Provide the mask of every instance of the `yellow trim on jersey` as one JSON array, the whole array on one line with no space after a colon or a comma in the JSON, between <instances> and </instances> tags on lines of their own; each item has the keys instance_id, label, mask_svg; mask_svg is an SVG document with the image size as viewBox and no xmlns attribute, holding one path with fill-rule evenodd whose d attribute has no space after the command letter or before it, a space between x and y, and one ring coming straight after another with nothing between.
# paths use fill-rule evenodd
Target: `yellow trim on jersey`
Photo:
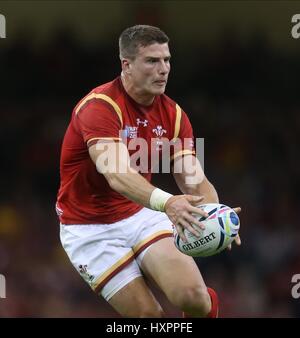
<instances>
[{"instance_id":1,"label":"yellow trim on jersey","mask_svg":"<svg viewBox=\"0 0 300 338\"><path fill-rule=\"evenodd\" d=\"M123 264L129 259L134 256L134 253L131 251L124 256L120 259L112 266L107 270L93 283L92 288L95 289L110 275L118 268Z\"/></svg>"},{"instance_id":2,"label":"yellow trim on jersey","mask_svg":"<svg viewBox=\"0 0 300 338\"><path fill-rule=\"evenodd\" d=\"M182 113L182 111L179 105L177 103L176 105L176 119L175 123L174 138L175 140L178 136L180 131L180 125Z\"/></svg>"},{"instance_id":3,"label":"yellow trim on jersey","mask_svg":"<svg viewBox=\"0 0 300 338\"><path fill-rule=\"evenodd\" d=\"M183 155L187 155L190 154L195 155L195 151L190 150L188 149L184 149L186 150L182 150L177 152L173 155L171 157L171 161L178 157Z\"/></svg>"},{"instance_id":4,"label":"yellow trim on jersey","mask_svg":"<svg viewBox=\"0 0 300 338\"><path fill-rule=\"evenodd\" d=\"M79 104L79 105L76 109L75 114L77 114L84 104L93 99L101 99L105 101L111 105L113 107L117 114L120 120L121 124L121 130L123 127L123 123L122 112L120 108L117 103L108 96L104 94L101 94L93 93L89 95Z\"/></svg>"},{"instance_id":5,"label":"yellow trim on jersey","mask_svg":"<svg viewBox=\"0 0 300 338\"><path fill-rule=\"evenodd\" d=\"M173 232L171 231L166 230L162 230L162 231L157 232L138 243L137 245L133 247L133 251L136 252L147 243L149 242L155 238L161 236L159 235L169 234L173 234Z\"/></svg>"},{"instance_id":6,"label":"yellow trim on jersey","mask_svg":"<svg viewBox=\"0 0 300 338\"><path fill-rule=\"evenodd\" d=\"M97 140L118 140L118 141L122 140L121 138L111 137L95 137L97 138L92 138L87 141L87 145L88 144L92 141Z\"/></svg>"}]
</instances>

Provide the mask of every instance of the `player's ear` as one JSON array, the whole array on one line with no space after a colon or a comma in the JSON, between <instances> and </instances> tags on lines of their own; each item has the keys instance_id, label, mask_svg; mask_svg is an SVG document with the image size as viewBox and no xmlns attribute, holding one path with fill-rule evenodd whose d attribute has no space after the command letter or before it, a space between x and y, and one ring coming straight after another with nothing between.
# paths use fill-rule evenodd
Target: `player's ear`
<instances>
[{"instance_id":1,"label":"player's ear","mask_svg":"<svg viewBox=\"0 0 300 338\"><path fill-rule=\"evenodd\" d=\"M128 59L124 59L124 57L121 61L122 67L122 71L127 74L130 74L131 72L131 67L130 63Z\"/></svg>"}]
</instances>

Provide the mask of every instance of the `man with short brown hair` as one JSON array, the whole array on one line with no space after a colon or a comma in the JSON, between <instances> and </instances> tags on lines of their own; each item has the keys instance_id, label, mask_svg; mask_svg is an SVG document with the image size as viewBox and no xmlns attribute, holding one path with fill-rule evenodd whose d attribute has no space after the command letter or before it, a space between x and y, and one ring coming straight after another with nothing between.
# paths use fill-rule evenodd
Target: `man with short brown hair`
<instances>
[{"instance_id":1,"label":"man with short brown hair","mask_svg":"<svg viewBox=\"0 0 300 338\"><path fill-rule=\"evenodd\" d=\"M119 42L122 71L121 76L110 82L95 88L76 105L63 142L61 158L61 184L56 205L61 224L61 241L73 265L96 293L102 295L123 317L162 317L165 313L144 280L149 279L163 291L171 303L179 308L188 316L201 317L216 317L218 312L217 294L206 286L194 260L178 251L173 242L173 225L181 238L185 240L184 229L200 234L191 224L204 228L198 219L207 214L196 206L202 203L218 203L218 197L213 185L207 180L195 155L192 127L187 116L177 103L164 94L170 70L170 54L167 36L157 27L138 25L127 29L121 34ZM162 156L161 145L176 140L184 146L180 149L174 147L169 159L175 165L184 169L173 175L183 195L174 196L151 185L151 160L157 152ZM145 144L139 166L133 167L132 160L137 151L132 144ZM188 172L186 164L191 163L194 168L194 183L187 183Z\"/></svg>"}]
</instances>

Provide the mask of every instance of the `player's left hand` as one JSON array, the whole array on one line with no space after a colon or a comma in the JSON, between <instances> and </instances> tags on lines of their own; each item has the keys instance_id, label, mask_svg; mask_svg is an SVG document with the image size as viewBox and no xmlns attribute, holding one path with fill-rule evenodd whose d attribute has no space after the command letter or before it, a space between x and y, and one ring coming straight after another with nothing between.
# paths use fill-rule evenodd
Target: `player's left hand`
<instances>
[{"instance_id":1,"label":"player's left hand","mask_svg":"<svg viewBox=\"0 0 300 338\"><path fill-rule=\"evenodd\" d=\"M241 240L239 235L238 233L234 239L234 243L235 241L236 245L240 246L241 244ZM241 208L239 207L233 208L233 209L238 215L241 211ZM230 250L232 249L232 245L230 243L229 246L228 245L227 249Z\"/></svg>"}]
</instances>

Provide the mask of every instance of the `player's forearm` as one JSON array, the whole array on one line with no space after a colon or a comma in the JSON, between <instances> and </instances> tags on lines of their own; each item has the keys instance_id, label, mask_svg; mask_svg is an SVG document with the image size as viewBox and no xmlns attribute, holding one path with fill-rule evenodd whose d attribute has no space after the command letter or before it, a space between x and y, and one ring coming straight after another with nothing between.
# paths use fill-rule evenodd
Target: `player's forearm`
<instances>
[{"instance_id":1,"label":"player's forearm","mask_svg":"<svg viewBox=\"0 0 300 338\"><path fill-rule=\"evenodd\" d=\"M106 143L101 142L96 145L90 146L89 151L91 158L96 165L96 168L99 173L104 175L111 188L133 201L144 206L155 210L164 211L166 202L172 195L153 186L141 175L135 170L130 167L130 160L127 148L123 143L114 143L112 142Z\"/></svg>"},{"instance_id":2,"label":"player's forearm","mask_svg":"<svg viewBox=\"0 0 300 338\"><path fill-rule=\"evenodd\" d=\"M190 184L186 182L189 182L190 177L187 176L187 177L183 174L175 174L174 177L180 190L185 194L193 195L198 196L203 196L204 198L203 203L219 203L219 200L217 192L213 185L212 185L205 176L201 183L195 184Z\"/></svg>"},{"instance_id":3,"label":"player's forearm","mask_svg":"<svg viewBox=\"0 0 300 338\"><path fill-rule=\"evenodd\" d=\"M133 171L132 172L116 174L110 174L104 175L109 183L111 188L131 200L146 207L150 208L150 197L152 192L155 188L142 176L138 173Z\"/></svg>"},{"instance_id":4,"label":"player's forearm","mask_svg":"<svg viewBox=\"0 0 300 338\"><path fill-rule=\"evenodd\" d=\"M188 184L182 185L182 192L186 194L197 195L201 196L200 195L204 197L203 204L208 203L219 203L219 200L217 192L213 185L205 178L201 184L190 185Z\"/></svg>"},{"instance_id":5,"label":"player's forearm","mask_svg":"<svg viewBox=\"0 0 300 338\"><path fill-rule=\"evenodd\" d=\"M184 194L203 196L204 198L203 203L218 203L219 201L218 195L213 185L209 182L204 173L202 169L201 165L199 161L195 156L191 155L186 155L181 158L177 158L174 164L174 177L179 188Z\"/></svg>"}]
</instances>

